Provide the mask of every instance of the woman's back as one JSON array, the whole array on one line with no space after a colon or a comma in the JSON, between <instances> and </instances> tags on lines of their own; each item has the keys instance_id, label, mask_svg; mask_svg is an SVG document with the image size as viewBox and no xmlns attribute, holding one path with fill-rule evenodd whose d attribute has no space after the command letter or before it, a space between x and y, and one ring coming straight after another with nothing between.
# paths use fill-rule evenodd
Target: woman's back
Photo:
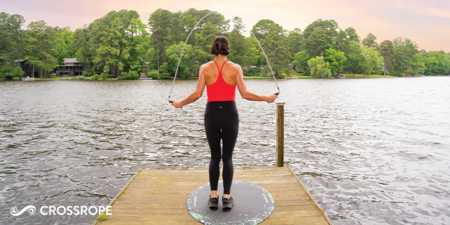
<instances>
[{"instance_id":1,"label":"woman's back","mask_svg":"<svg viewBox=\"0 0 450 225\"><path fill-rule=\"evenodd\" d=\"M236 70L236 66L238 66L238 65L232 62L228 61L216 61L219 67L223 67L222 71L222 75L223 79L227 84L235 86L236 84L236 77L238 70ZM214 61L207 62L209 63L204 64L203 72L205 76L207 86L214 84L218 79L219 77L219 69L215 63Z\"/></svg>"},{"instance_id":2,"label":"woman's back","mask_svg":"<svg viewBox=\"0 0 450 225\"><path fill-rule=\"evenodd\" d=\"M218 62L216 61L210 62L204 65L202 72L205 77L205 81L207 88L208 102L219 101L235 101L236 79L236 73L235 64L231 62L227 62L226 60L219 60Z\"/></svg>"}]
</instances>

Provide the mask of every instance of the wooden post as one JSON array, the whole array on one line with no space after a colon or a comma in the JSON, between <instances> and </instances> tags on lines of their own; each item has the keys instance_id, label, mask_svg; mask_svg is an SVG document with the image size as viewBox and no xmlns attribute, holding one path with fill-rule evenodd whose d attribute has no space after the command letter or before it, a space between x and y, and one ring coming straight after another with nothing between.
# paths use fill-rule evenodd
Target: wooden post
<instances>
[{"instance_id":1,"label":"wooden post","mask_svg":"<svg viewBox=\"0 0 450 225\"><path fill-rule=\"evenodd\" d=\"M283 167L284 163L284 108L285 102L277 102L277 120L276 131L277 135L276 140L276 152L277 150L276 157L276 166L279 167Z\"/></svg>"}]
</instances>

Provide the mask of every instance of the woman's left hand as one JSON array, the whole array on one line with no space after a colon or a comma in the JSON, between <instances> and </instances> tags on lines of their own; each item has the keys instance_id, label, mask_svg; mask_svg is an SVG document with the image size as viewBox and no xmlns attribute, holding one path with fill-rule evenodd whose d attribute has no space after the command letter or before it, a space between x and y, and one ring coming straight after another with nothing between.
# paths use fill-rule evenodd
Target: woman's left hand
<instances>
[{"instance_id":1,"label":"woman's left hand","mask_svg":"<svg viewBox=\"0 0 450 225\"><path fill-rule=\"evenodd\" d=\"M182 106L181 102L179 101L173 101L172 105L176 108L181 108Z\"/></svg>"}]
</instances>

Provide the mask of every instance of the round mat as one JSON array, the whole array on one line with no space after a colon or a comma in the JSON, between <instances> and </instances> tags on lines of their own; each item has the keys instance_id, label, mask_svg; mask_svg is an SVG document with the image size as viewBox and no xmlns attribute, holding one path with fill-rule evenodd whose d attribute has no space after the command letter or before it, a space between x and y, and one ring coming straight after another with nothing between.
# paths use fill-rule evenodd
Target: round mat
<instances>
[{"instance_id":1,"label":"round mat","mask_svg":"<svg viewBox=\"0 0 450 225\"><path fill-rule=\"evenodd\" d=\"M270 216L274 209L274 201L270 193L259 185L245 181L233 180L230 194L233 198L235 204L232 209L223 209L222 206L223 184L223 180L220 180L218 185L219 203L219 208L215 210L208 208L208 202L210 193L210 184L208 183L197 188L190 194L187 200L187 207L188 211L192 217L201 223L210 225L221 224L258 224L262 222Z\"/></svg>"}]
</instances>

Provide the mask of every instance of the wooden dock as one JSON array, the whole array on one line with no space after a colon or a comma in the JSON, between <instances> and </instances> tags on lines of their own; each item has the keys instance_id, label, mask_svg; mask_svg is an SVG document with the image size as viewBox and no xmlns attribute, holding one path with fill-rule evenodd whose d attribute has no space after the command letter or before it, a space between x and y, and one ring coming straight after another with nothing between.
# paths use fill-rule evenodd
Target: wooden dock
<instances>
[{"instance_id":1,"label":"wooden dock","mask_svg":"<svg viewBox=\"0 0 450 225\"><path fill-rule=\"evenodd\" d=\"M95 221L92 225L117 225L122 224L126 225L149 224L201 224L189 215L186 205L187 198L195 189L210 182L208 169L145 169L137 172L110 203L112 215L107 216L107 221ZM233 180L243 180L257 184L269 191L275 202L275 208L271 216L260 224L266 225L271 224L301 224L328 225L332 223L298 178L289 167L247 167L245 168L235 168ZM231 188L231 197L234 192Z\"/></svg>"}]
</instances>

